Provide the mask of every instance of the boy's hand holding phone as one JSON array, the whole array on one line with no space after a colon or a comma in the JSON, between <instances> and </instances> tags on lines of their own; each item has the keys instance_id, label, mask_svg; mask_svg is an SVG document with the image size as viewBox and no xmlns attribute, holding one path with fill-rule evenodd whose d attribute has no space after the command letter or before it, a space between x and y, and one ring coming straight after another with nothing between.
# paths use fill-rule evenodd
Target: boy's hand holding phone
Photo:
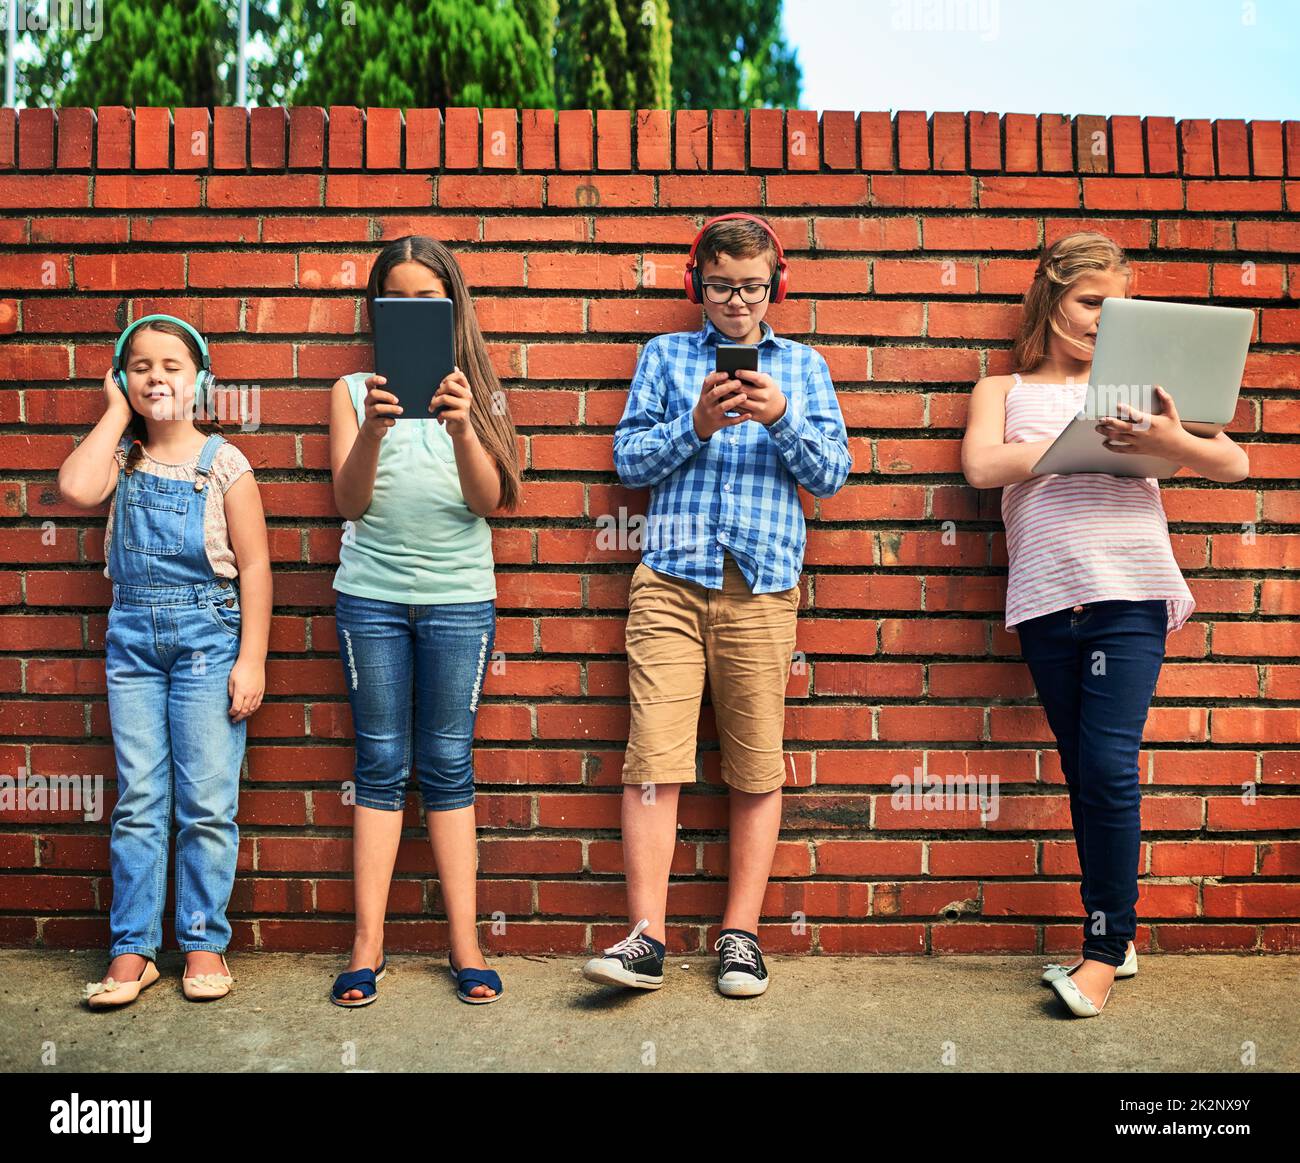
<instances>
[{"instance_id":1,"label":"boy's hand holding phone","mask_svg":"<svg viewBox=\"0 0 1300 1163\"><path fill-rule=\"evenodd\" d=\"M386 378L377 374L369 376L366 380L367 393L364 401L365 421L361 431L366 432L373 438L381 439L403 411L395 394L384 389L382 385L386 384Z\"/></svg>"},{"instance_id":2,"label":"boy's hand holding phone","mask_svg":"<svg viewBox=\"0 0 1300 1163\"><path fill-rule=\"evenodd\" d=\"M750 369L741 369L734 374L741 380L744 399L738 406L753 419L757 420L766 426L773 423L784 415L787 405L786 397L774 380L768 375Z\"/></svg>"},{"instance_id":3,"label":"boy's hand holding phone","mask_svg":"<svg viewBox=\"0 0 1300 1163\"><path fill-rule=\"evenodd\" d=\"M693 411L693 424L698 437L702 440L707 440L719 429L742 423L750 419L750 415L744 410L730 416L726 414L741 408L746 398L746 387L730 373L725 371L714 371L704 378L700 397Z\"/></svg>"},{"instance_id":4,"label":"boy's hand holding phone","mask_svg":"<svg viewBox=\"0 0 1300 1163\"><path fill-rule=\"evenodd\" d=\"M472 389L460 368L456 366L440 383L430 403L429 408L434 417L445 425L450 435L459 436L472 429L470 418L472 403Z\"/></svg>"}]
</instances>

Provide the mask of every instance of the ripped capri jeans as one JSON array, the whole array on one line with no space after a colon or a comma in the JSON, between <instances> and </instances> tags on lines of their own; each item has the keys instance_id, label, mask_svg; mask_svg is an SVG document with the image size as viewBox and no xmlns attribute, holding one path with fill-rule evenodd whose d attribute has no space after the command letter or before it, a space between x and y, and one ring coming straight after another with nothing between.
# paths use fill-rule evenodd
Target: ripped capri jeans
<instances>
[{"instance_id":1,"label":"ripped capri jeans","mask_svg":"<svg viewBox=\"0 0 1300 1163\"><path fill-rule=\"evenodd\" d=\"M413 759L425 811L446 811L473 805L475 796L472 760L472 742L480 696L495 637L495 601L410 605L337 593L336 618L345 682L354 720L356 805L372 809L403 811Z\"/></svg>"}]
</instances>

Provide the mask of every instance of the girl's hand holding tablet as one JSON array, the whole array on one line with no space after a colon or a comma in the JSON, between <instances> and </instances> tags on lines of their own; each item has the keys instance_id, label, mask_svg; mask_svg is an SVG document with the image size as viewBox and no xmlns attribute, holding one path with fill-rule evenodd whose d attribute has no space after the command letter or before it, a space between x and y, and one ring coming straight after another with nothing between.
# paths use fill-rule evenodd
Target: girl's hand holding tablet
<instances>
[{"instance_id":1,"label":"girl's hand holding tablet","mask_svg":"<svg viewBox=\"0 0 1300 1163\"><path fill-rule=\"evenodd\" d=\"M364 431L374 438L382 438L395 422L395 418L404 412L396 396L382 387L387 382L384 376L372 375L366 379L367 394L364 401L365 415Z\"/></svg>"},{"instance_id":2,"label":"girl's hand holding tablet","mask_svg":"<svg viewBox=\"0 0 1300 1163\"><path fill-rule=\"evenodd\" d=\"M455 367L440 383L429 405L429 409L437 420L445 424L450 436L462 436L471 431L470 414L472 403L472 390L460 367Z\"/></svg>"}]
</instances>

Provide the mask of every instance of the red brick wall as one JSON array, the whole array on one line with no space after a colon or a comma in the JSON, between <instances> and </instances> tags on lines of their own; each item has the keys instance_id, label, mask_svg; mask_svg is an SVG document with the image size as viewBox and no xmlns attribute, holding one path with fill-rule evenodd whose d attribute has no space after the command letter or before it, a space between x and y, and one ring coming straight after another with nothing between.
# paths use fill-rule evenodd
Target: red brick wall
<instances>
[{"instance_id":1,"label":"red brick wall","mask_svg":"<svg viewBox=\"0 0 1300 1163\"><path fill-rule=\"evenodd\" d=\"M1236 486L1180 479L1164 489L1175 551L1199 604L1193 620L1173 638L1147 730L1140 940L1144 948L1274 950L1300 948L1300 746L1300 504L1291 481L1300 460L1300 123L940 113L538 111L105 108L0 112L0 330L0 509L0 749L6 774L113 773L101 654L110 589L102 575L102 518L62 506L53 488L58 464L100 413L99 386L119 327L149 310L179 311L211 336L220 379L263 384L262 430L235 438L255 464L270 521L276 592L266 703L251 724L234 917L239 945L264 949L343 949L350 942L350 821L337 787L351 773L350 724L330 607L339 532L327 472L326 393L335 376L370 366L358 299L379 240L417 230L448 240L462 260L522 437L528 502L520 515L494 521L501 652L479 716L481 912L507 918L491 949L581 951L623 934L618 779L627 720L622 629L633 553L597 549L596 518L647 501L616 483L610 445L640 344L651 334L698 324L679 287L684 251L706 215L741 208L769 215L792 257L793 298L770 313L776 329L815 344L829 360L850 432L855 474L836 498L804 500L810 527L798 645L808 665L789 682L786 735L794 769L763 931L772 949L850 952L1032 951L1077 946L1076 862L1059 768L1014 637L1000 629L1005 559L996 492L976 493L959 476L958 448L970 383L1008 368L1008 338L1039 246L1085 225L1109 232L1136 260L1138 293L1252 306L1260 319L1232 432L1250 451L1252 477ZM34 811L0 816L0 942L57 946L103 944L109 881L106 825ZM726 858L715 736L707 709L701 726L708 786L685 797L670 909L674 941L698 949L722 907ZM430 854L410 806L387 932L389 949L436 948L444 933ZM891 809L889 779L920 766L937 775L999 774L1000 818Z\"/></svg>"}]
</instances>

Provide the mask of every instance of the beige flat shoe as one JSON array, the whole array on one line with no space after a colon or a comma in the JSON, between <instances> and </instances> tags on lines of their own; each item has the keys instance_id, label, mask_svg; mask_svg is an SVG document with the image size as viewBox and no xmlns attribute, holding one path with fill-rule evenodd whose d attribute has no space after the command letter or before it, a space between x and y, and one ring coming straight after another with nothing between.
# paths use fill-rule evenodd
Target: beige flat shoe
<instances>
[{"instance_id":1,"label":"beige flat shoe","mask_svg":"<svg viewBox=\"0 0 1300 1163\"><path fill-rule=\"evenodd\" d=\"M223 974L211 973L182 978L183 995L190 1001L207 1001L220 999L229 993L235 979L230 975L224 956L222 956Z\"/></svg>"},{"instance_id":2,"label":"beige flat shoe","mask_svg":"<svg viewBox=\"0 0 1300 1163\"><path fill-rule=\"evenodd\" d=\"M135 1001L140 993L158 980L161 976L153 960L148 960L139 979L132 981L120 982L110 977L101 982L89 982L85 984L82 999L90 1009L105 1009L123 1006Z\"/></svg>"}]
</instances>

